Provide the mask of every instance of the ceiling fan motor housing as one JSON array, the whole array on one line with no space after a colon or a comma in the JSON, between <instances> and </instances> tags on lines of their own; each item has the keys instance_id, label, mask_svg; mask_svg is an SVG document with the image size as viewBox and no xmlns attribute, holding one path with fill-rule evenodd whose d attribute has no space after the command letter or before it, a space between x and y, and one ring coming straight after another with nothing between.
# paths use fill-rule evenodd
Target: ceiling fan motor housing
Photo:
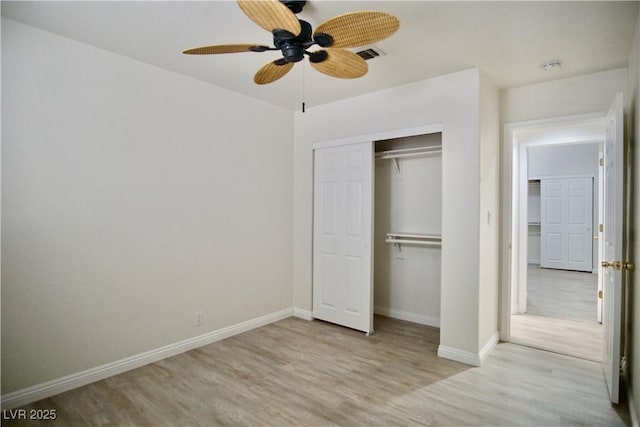
<instances>
[{"instance_id":1,"label":"ceiling fan motor housing","mask_svg":"<svg viewBox=\"0 0 640 427\"><path fill-rule=\"evenodd\" d=\"M306 1L294 0L279 0L286 6L287 6L292 13L296 14L301 12L306 4Z\"/></svg>"},{"instance_id":2,"label":"ceiling fan motor housing","mask_svg":"<svg viewBox=\"0 0 640 427\"><path fill-rule=\"evenodd\" d=\"M282 51L283 56L287 62L298 62L303 59L306 48L313 43L311 39L312 33L312 27L307 21L299 20L301 27L301 32L297 36L285 30L280 29L276 29L272 31L274 38L274 46Z\"/></svg>"}]
</instances>

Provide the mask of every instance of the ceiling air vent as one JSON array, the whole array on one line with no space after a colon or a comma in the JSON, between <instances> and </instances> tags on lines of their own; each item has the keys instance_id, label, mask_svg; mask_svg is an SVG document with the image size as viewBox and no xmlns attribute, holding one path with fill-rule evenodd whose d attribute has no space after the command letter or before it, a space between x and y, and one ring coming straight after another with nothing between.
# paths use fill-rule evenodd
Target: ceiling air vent
<instances>
[{"instance_id":1,"label":"ceiling air vent","mask_svg":"<svg viewBox=\"0 0 640 427\"><path fill-rule=\"evenodd\" d=\"M369 60L380 56L384 56L385 54L383 51L378 48L374 46L369 46L355 52L355 53L361 57L366 60Z\"/></svg>"}]
</instances>

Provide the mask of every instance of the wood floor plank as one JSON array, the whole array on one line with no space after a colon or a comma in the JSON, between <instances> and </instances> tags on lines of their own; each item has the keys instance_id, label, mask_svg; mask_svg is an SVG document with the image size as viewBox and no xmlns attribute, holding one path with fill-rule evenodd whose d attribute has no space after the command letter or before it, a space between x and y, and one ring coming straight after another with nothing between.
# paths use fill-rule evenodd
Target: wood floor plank
<instances>
[{"instance_id":1,"label":"wood floor plank","mask_svg":"<svg viewBox=\"0 0 640 427\"><path fill-rule=\"evenodd\" d=\"M547 269L529 265L527 280L528 297L526 314L511 315L511 331L510 342L598 362L602 361L603 341L602 325L596 321L596 313L597 275L589 273Z\"/></svg>"},{"instance_id":2,"label":"wood floor plank","mask_svg":"<svg viewBox=\"0 0 640 427\"><path fill-rule=\"evenodd\" d=\"M597 307L597 275L591 273L541 268L533 265L528 265L527 272L527 313L560 318L595 322Z\"/></svg>"},{"instance_id":3,"label":"wood floor plank","mask_svg":"<svg viewBox=\"0 0 640 427\"><path fill-rule=\"evenodd\" d=\"M594 322L586 322L554 318L529 314L511 315L511 342L523 345L598 362L602 362L603 342L603 328L601 324Z\"/></svg>"},{"instance_id":4,"label":"wood floor plank","mask_svg":"<svg viewBox=\"0 0 640 427\"><path fill-rule=\"evenodd\" d=\"M437 357L439 329L376 316L374 336L322 322L290 318L111 378L34 403L25 408L57 409L58 419L54 422L3 421L3 425L142 426L393 426L426 425L434 426L525 425L563 426L568 425L617 426L628 425L628 417L621 406L617 411L608 401L600 364L510 344L499 344L480 369Z\"/></svg>"}]
</instances>

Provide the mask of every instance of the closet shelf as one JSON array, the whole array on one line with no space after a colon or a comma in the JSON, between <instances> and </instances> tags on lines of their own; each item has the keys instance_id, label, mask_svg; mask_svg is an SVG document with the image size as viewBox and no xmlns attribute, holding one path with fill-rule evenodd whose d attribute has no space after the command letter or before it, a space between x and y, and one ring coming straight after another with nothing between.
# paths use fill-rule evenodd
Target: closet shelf
<instances>
[{"instance_id":1,"label":"closet shelf","mask_svg":"<svg viewBox=\"0 0 640 427\"><path fill-rule=\"evenodd\" d=\"M411 245L430 246L441 247L441 235L430 234L416 233L387 233L386 242L395 244L400 245L406 244Z\"/></svg>"},{"instance_id":2,"label":"closet shelf","mask_svg":"<svg viewBox=\"0 0 640 427\"><path fill-rule=\"evenodd\" d=\"M541 222L528 222L528 225L531 226L540 226L541 224Z\"/></svg>"},{"instance_id":3,"label":"closet shelf","mask_svg":"<svg viewBox=\"0 0 640 427\"><path fill-rule=\"evenodd\" d=\"M422 147L403 149L399 149L383 151L375 153L375 158L383 160L392 160L394 164L397 178L401 178L401 174L399 162L399 159L403 158L422 157L432 157L442 155L442 145L435 145L433 146Z\"/></svg>"},{"instance_id":4,"label":"closet shelf","mask_svg":"<svg viewBox=\"0 0 640 427\"><path fill-rule=\"evenodd\" d=\"M402 149L391 150L378 152L375 155L376 158L384 160L391 159L403 158L412 157L427 157L432 156L441 155L442 151L442 145L438 145L436 146L420 147L416 148Z\"/></svg>"}]
</instances>

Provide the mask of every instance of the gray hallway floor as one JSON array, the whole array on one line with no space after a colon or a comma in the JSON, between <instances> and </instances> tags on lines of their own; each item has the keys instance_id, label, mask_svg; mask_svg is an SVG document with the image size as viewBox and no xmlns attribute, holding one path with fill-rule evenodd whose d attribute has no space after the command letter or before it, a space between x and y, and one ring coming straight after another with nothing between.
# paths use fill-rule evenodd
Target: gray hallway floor
<instances>
[{"instance_id":1,"label":"gray hallway floor","mask_svg":"<svg viewBox=\"0 0 640 427\"><path fill-rule=\"evenodd\" d=\"M597 322L597 274L548 269L543 269L529 264L527 290L527 313L511 316L511 342L518 344L599 362L602 360L602 325Z\"/></svg>"},{"instance_id":2,"label":"gray hallway floor","mask_svg":"<svg viewBox=\"0 0 640 427\"><path fill-rule=\"evenodd\" d=\"M530 264L528 268L527 295L527 313L573 320L596 322L597 298L597 275L589 273L541 268Z\"/></svg>"}]
</instances>

